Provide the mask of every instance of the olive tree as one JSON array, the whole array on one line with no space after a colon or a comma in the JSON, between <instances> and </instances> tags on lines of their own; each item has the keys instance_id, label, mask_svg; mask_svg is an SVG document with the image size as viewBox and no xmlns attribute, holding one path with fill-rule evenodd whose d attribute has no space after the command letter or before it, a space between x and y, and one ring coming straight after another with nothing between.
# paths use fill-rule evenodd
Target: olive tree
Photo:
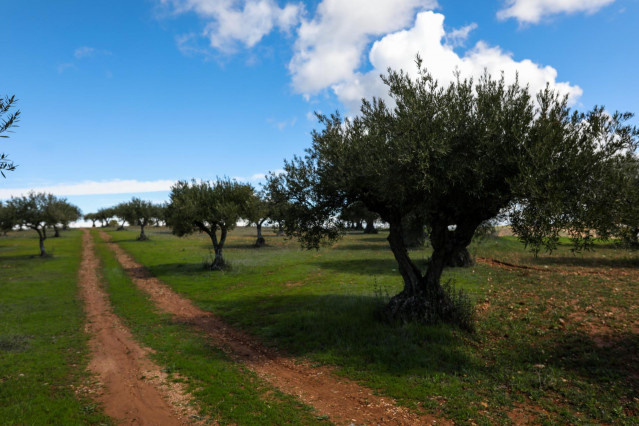
<instances>
[{"instance_id":1,"label":"olive tree","mask_svg":"<svg viewBox=\"0 0 639 426\"><path fill-rule=\"evenodd\" d=\"M629 156L622 161L621 166L623 171L621 175L621 185L616 188L617 192L621 188L620 195L621 201L619 209L619 215L618 228L615 234L623 239L628 246L635 249L639 248L639 160L635 157Z\"/></svg>"},{"instance_id":2,"label":"olive tree","mask_svg":"<svg viewBox=\"0 0 639 426\"><path fill-rule=\"evenodd\" d=\"M638 131L624 124L630 114L606 114L602 107L585 114L571 111L566 100L548 87L535 97L517 81L508 85L503 78L495 79L486 73L478 80L457 78L447 86L441 86L422 66L418 57L418 75L414 79L404 72L391 70L382 78L394 103L392 107L382 100L362 101L361 114L352 119L342 119L339 114L317 116L324 129L312 133L312 144L305 155L286 162L281 189L287 192L295 219L285 221L286 232L299 238L304 247L317 248L322 240L339 238L343 229L335 218L345 205L360 202L390 225L388 240L404 283L404 290L392 298L385 310L388 317L405 320L458 322L462 327L472 327L457 301L459 295L448 292L441 282L443 268L466 249L480 225L509 209L516 230L522 239L533 247L552 247L552 235L555 219L562 217L561 227L568 228L581 217L580 210L599 209L608 200L597 181L617 156L636 147ZM432 256L424 273L411 259L403 236L407 218L429 232ZM552 194L550 214L538 216L539 226L528 232L518 222L539 205L548 194ZM596 221L575 223L573 236L577 239L586 226L596 227Z\"/></svg>"},{"instance_id":3,"label":"olive tree","mask_svg":"<svg viewBox=\"0 0 639 426\"><path fill-rule=\"evenodd\" d=\"M83 216L84 220L92 221L92 227L95 227L96 225L96 221L98 221L99 220L96 213L88 213Z\"/></svg>"},{"instance_id":4,"label":"olive tree","mask_svg":"<svg viewBox=\"0 0 639 426\"><path fill-rule=\"evenodd\" d=\"M113 209L114 208L100 208L96 213L96 218L101 222L102 226L103 227L107 227L110 221L114 216L115 215Z\"/></svg>"},{"instance_id":5,"label":"olive tree","mask_svg":"<svg viewBox=\"0 0 639 426\"><path fill-rule=\"evenodd\" d=\"M149 240L145 233L145 227L154 222L153 219L157 217L157 212L158 206L149 201L142 200L134 196L131 201L118 205L118 210L110 209L112 213L111 217L117 215L123 217L131 226L140 226L140 234L137 240L142 241Z\"/></svg>"},{"instance_id":6,"label":"olive tree","mask_svg":"<svg viewBox=\"0 0 639 426\"><path fill-rule=\"evenodd\" d=\"M27 196L13 197L7 202L8 207L14 211L17 224L35 230L39 237L40 256L45 256L46 252L44 242L47 238L47 226L51 226L50 225L54 219L52 216L53 206L60 201L54 196L50 194L30 192Z\"/></svg>"},{"instance_id":7,"label":"olive tree","mask_svg":"<svg viewBox=\"0 0 639 426\"><path fill-rule=\"evenodd\" d=\"M77 220L82 217L81 210L76 206L70 203L65 198L57 198L51 194L47 194L47 203L46 207L47 225L54 229L54 237L59 237L59 226L63 229L67 229L69 224Z\"/></svg>"},{"instance_id":8,"label":"olive tree","mask_svg":"<svg viewBox=\"0 0 639 426\"><path fill-rule=\"evenodd\" d=\"M269 218L270 213L268 201L265 199L263 194L254 192L249 199L243 217L245 219L251 224L255 224L257 229L257 236L254 245L257 248L264 246L266 243L262 233L262 226Z\"/></svg>"},{"instance_id":9,"label":"olive tree","mask_svg":"<svg viewBox=\"0 0 639 426\"><path fill-rule=\"evenodd\" d=\"M284 176L278 173L270 172L262 191L263 198L268 205L269 215L268 223L272 226L276 228L276 233L278 236L284 234L284 223L288 215L289 209L291 207L286 190L284 187Z\"/></svg>"},{"instance_id":10,"label":"olive tree","mask_svg":"<svg viewBox=\"0 0 639 426\"><path fill-rule=\"evenodd\" d=\"M17 127L20 115L20 111L9 112L13 107L14 109L17 102L15 95L10 97L6 95L4 99L0 98L0 138L5 138L9 137L3 133L11 132L11 127ZM7 154L3 153L0 153L0 174L5 177L4 171L13 171L16 167L13 162L9 160ZM2 117L6 115L6 119Z\"/></svg>"},{"instance_id":11,"label":"olive tree","mask_svg":"<svg viewBox=\"0 0 639 426\"><path fill-rule=\"evenodd\" d=\"M204 232L210 237L216 256L210 266L210 270L222 270L225 266L225 261L223 257L223 250L228 231L234 229L238 220L245 216L248 204L254 193L252 186L227 179L219 179L215 182L201 181L179 181L171 188L170 199L166 214L167 225L171 227L174 234L181 236L187 235L197 230ZM219 239L216 233L220 232Z\"/></svg>"}]
</instances>

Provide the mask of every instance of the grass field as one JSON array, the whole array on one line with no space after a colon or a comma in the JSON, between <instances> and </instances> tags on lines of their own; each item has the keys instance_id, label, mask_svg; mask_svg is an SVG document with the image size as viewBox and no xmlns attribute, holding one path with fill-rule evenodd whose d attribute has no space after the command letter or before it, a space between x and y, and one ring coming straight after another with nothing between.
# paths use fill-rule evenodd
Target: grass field
<instances>
[{"instance_id":1,"label":"grass field","mask_svg":"<svg viewBox=\"0 0 639 426\"><path fill-rule=\"evenodd\" d=\"M230 234L225 255L232 266L228 272L211 272L202 267L210 258L210 241L202 235L178 239L164 229L149 229L150 242L137 242L137 231L109 231L114 240L162 280L206 310L210 310L269 345L317 365L333 365L338 373L356 380L416 411L426 411L462 424L532 423L565 424L619 423L639 425L639 253L616 249L612 244L599 244L593 252L575 255L564 245L555 253L534 258L513 237L492 238L470 248L477 258L502 260L502 265L483 260L471 268L445 270L444 278L468 292L477 305L478 327L473 335L448 326L388 325L375 320L376 309L401 288L401 281L383 232L377 235L350 234L333 247L314 251L300 251L297 244L266 232L268 247L253 249L254 229L239 228ZM76 278L80 251L80 233L73 231L47 241L54 257L42 259L30 256L37 253L37 238L23 231L0 239L0 423L32 424L43 423L98 423L108 421L80 389L89 378L83 373L86 362L86 338L82 331L82 307L77 298ZM252 424L260 413L269 422L307 424L322 421L306 406L274 390L204 340L200 334L154 310L147 298L135 289L104 244L98 243L104 281L115 310L142 343L155 349L156 362L185 381L195 397L204 418L214 418L222 423ZM428 248L411 252L422 263L429 257Z\"/></svg>"},{"instance_id":2,"label":"grass field","mask_svg":"<svg viewBox=\"0 0 639 426\"><path fill-rule=\"evenodd\" d=\"M203 235L178 239L165 230L151 231L151 242L135 242L136 231L110 232L114 239L162 280L203 307L259 337L265 344L281 347L292 355L307 358L313 362L335 366L340 374L351 377L416 410L426 410L461 423L571 423L612 422L636 424L639 413L639 368L638 255L601 244L592 252L575 255L564 245L555 253L534 258L514 238L492 238L470 249L476 255L532 268L507 268L481 263L472 268L447 270L444 277L469 293L476 302L479 316L478 330L473 336L447 326L387 325L374 320L375 311L389 296L401 290L401 281L384 235L349 235L333 247L309 252L300 250L295 242L269 235L267 248L252 249L253 229L237 229L229 238L225 254L233 269L224 273L207 271L202 267L210 258L210 243ZM427 260L429 249L412 252L414 259Z\"/></svg>"},{"instance_id":3,"label":"grass field","mask_svg":"<svg viewBox=\"0 0 639 426\"><path fill-rule=\"evenodd\" d=\"M81 231L64 232L62 237L46 241L47 248L53 257L39 258L38 239L34 232L11 233L9 237L0 237L0 424L100 424L109 422L86 392L88 383L93 379L85 372L87 361L87 336L83 333L84 318L83 307L77 295L77 274L80 261L81 245Z\"/></svg>"}]
</instances>

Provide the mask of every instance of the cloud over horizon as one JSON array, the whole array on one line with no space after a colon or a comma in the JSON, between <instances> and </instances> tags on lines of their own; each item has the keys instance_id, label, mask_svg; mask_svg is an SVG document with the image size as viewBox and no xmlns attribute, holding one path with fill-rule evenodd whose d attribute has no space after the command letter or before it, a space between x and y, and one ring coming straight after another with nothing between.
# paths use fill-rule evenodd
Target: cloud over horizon
<instances>
[{"instance_id":1,"label":"cloud over horizon","mask_svg":"<svg viewBox=\"0 0 639 426\"><path fill-rule=\"evenodd\" d=\"M142 181L132 180L121 180L117 179L115 180L98 182L94 181L86 181L79 183L61 184L28 188L0 188L0 199L7 199L13 197L27 195L30 191L50 193L57 196L90 195L117 194L138 193L168 191L176 181L170 180Z\"/></svg>"},{"instance_id":2,"label":"cloud over horizon","mask_svg":"<svg viewBox=\"0 0 639 426\"><path fill-rule=\"evenodd\" d=\"M564 82L557 81L557 72L552 66L543 66L526 59L520 61L514 60L512 54L504 51L498 46L492 46L483 41L479 41L462 55L456 54L444 27L444 15L428 11L418 13L413 27L408 29L389 34L374 43L369 53L369 60L374 69L365 73L355 72L354 77L330 86L340 101L352 111L357 109L363 97L387 97L387 89L379 77L389 68L396 70L401 69L416 77L415 57L418 52L423 60L423 65L441 84L448 84L455 78L454 73L457 69L463 78L472 77L476 79L486 70L493 76L499 76L502 71L507 82L513 83L517 75L523 84L529 84L532 92L536 93L548 84L563 94L569 95L570 104L575 104L582 94L582 90L579 86ZM451 32L455 44L463 43L473 27L469 26Z\"/></svg>"}]
</instances>

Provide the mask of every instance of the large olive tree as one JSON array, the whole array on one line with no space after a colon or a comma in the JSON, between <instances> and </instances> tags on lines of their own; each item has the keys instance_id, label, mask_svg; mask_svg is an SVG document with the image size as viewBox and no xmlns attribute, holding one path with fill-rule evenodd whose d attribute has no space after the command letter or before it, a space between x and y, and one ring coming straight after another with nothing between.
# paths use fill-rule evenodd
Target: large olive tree
<instances>
[{"instance_id":1,"label":"large olive tree","mask_svg":"<svg viewBox=\"0 0 639 426\"><path fill-rule=\"evenodd\" d=\"M341 235L342 230L336 218L343 206L359 201L390 225L388 240L404 282L404 290L392 298L386 309L388 315L402 320L441 321L457 322L460 313L453 299L440 283L443 268L466 249L479 225L508 209L521 237L534 247L547 246L552 248L554 224L559 217L563 228L574 228L573 236L578 240L580 231L596 228L596 221L575 222L583 210L598 209L610 200L597 184L618 156L636 147L638 131L623 124L630 116L626 114L607 115L601 107L585 114L570 111L566 99L547 88L535 97L518 82L510 84L485 74L478 80L458 78L444 88L422 67L418 57L418 75L416 79L403 72L391 71L382 78L394 103L392 107L382 100L363 101L360 115L352 119L342 119L339 114L318 117L323 129L312 133L312 145L303 158L297 157L285 163L286 174L280 180L280 190L287 193L295 220L285 221L287 233L298 237L305 248L316 248L323 239L334 239ZM410 258L403 235L407 220L429 230L433 254L424 273ZM524 222L535 216L538 226L531 232L524 232ZM532 215L536 208L548 208L549 215Z\"/></svg>"},{"instance_id":2,"label":"large olive tree","mask_svg":"<svg viewBox=\"0 0 639 426\"><path fill-rule=\"evenodd\" d=\"M183 236L199 230L209 235L215 252L215 257L210 266L210 270L222 270L225 266L223 251L228 232L234 228L240 218L245 217L248 205L254 193L253 187L247 184L242 184L229 179L219 179L215 182L201 181L179 181L171 188L170 201L166 211L167 225L171 227L174 234ZM216 233L220 232L219 239Z\"/></svg>"}]
</instances>

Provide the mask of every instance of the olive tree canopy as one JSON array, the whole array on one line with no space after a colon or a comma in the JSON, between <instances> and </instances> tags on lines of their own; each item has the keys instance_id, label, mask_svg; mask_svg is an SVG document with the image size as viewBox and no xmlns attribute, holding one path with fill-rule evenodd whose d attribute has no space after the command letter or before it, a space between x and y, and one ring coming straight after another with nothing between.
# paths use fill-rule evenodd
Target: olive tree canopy
<instances>
[{"instance_id":1,"label":"olive tree canopy","mask_svg":"<svg viewBox=\"0 0 639 426\"><path fill-rule=\"evenodd\" d=\"M46 214L48 218L47 225L54 229L54 237L59 237L59 226L63 229L67 229L70 223L82 218L82 212L78 207L70 203L64 198L58 198L48 193L47 198Z\"/></svg>"},{"instance_id":2,"label":"olive tree canopy","mask_svg":"<svg viewBox=\"0 0 639 426\"><path fill-rule=\"evenodd\" d=\"M211 270L222 270L226 265L222 254L228 231L235 227L239 219L246 216L247 208L255 189L250 185L241 183L225 178L214 182L202 181L179 181L171 188L170 199L166 212L167 225L172 227L173 233L179 236L187 235L197 230L204 232L210 237L215 253L215 258L210 266ZM216 236L219 229L220 237Z\"/></svg>"},{"instance_id":3,"label":"olive tree canopy","mask_svg":"<svg viewBox=\"0 0 639 426\"><path fill-rule=\"evenodd\" d=\"M159 213L159 207L151 202L134 197L130 202L118 204L117 208L112 208L108 209L110 213L110 217L117 216L123 218L132 226L140 226L140 234L137 239L140 241L149 240L145 233L145 227L152 223Z\"/></svg>"},{"instance_id":4,"label":"olive tree canopy","mask_svg":"<svg viewBox=\"0 0 639 426\"><path fill-rule=\"evenodd\" d=\"M44 242L47 238L47 226L51 226L65 220L65 213L60 213L65 209L74 210L74 217L76 211L78 219L80 215L79 209L75 206L63 199L59 199L51 194L30 192L27 196L13 197L7 202L6 206L12 210L16 224L35 230L39 237L40 256L45 256L46 252ZM60 207L65 204L64 208Z\"/></svg>"},{"instance_id":5,"label":"olive tree canopy","mask_svg":"<svg viewBox=\"0 0 639 426\"><path fill-rule=\"evenodd\" d=\"M636 148L638 131L624 124L631 114L607 114L601 107L584 114L571 111L565 99L547 87L535 97L518 82L507 84L503 77L495 79L486 73L477 80L458 78L444 88L423 68L418 57L418 76L414 79L404 72L391 70L382 78L394 103L393 108L381 99L363 100L360 116L345 120L338 114L317 116L324 129L312 133L312 144L305 155L286 162L279 189L287 193L295 220L286 220L286 230L308 248L317 248L323 239L331 240L340 236L343 230L336 219L343 206L359 202L390 225L388 240L404 282L404 290L392 298L386 310L390 317L407 320L459 322L464 327L471 326L459 318L458 308L440 282L443 267L469 245L479 225L508 209L515 229L523 240L534 248L553 246L556 225L570 230L576 241L583 241L583 232L597 228L597 215L587 216L583 211L599 211L605 203L614 202L599 185L619 156ZM428 229L433 253L425 273L411 260L403 236L403 227L409 217Z\"/></svg>"},{"instance_id":6,"label":"olive tree canopy","mask_svg":"<svg viewBox=\"0 0 639 426\"><path fill-rule=\"evenodd\" d=\"M264 193L254 192L249 199L243 217L245 219L251 224L255 224L257 229L257 235L254 247L258 248L264 246L266 242L262 234L262 226L270 218L270 204L266 198Z\"/></svg>"}]
</instances>

